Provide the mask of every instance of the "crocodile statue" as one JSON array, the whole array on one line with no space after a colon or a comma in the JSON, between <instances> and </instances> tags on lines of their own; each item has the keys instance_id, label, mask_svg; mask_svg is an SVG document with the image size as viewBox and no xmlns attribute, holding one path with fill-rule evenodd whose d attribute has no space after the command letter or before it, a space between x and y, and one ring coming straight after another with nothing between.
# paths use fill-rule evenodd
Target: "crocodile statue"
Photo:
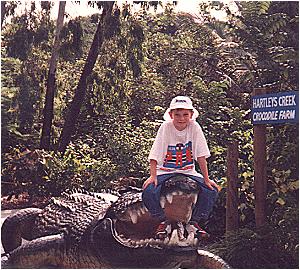
<instances>
[{"instance_id":1,"label":"crocodile statue","mask_svg":"<svg viewBox=\"0 0 300 270\"><path fill-rule=\"evenodd\" d=\"M44 209L34 208L23 209L8 217L4 222L1 229L2 244L5 252L1 258L3 268L39 268L43 267L60 268L209 268L230 268L227 264L219 257L200 248L201 244L192 233L188 234L176 225L180 224L186 224L191 216L192 208L197 199L199 193L198 186L189 177L177 176L167 181L162 189L161 204L165 210L167 216L172 222L172 231L166 239L154 239L154 232L158 222L149 213L142 203L142 190L135 187L129 187L118 191L117 195L81 191L63 192L60 197L52 198L49 203Z\"/></svg>"}]
</instances>

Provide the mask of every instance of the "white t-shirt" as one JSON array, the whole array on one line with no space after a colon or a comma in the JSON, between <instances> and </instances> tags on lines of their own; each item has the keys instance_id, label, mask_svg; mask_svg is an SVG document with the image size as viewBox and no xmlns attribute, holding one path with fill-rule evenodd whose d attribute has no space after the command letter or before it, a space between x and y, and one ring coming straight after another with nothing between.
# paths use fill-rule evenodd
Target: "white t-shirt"
<instances>
[{"instance_id":1,"label":"white t-shirt","mask_svg":"<svg viewBox=\"0 0 300 270\"><path fill-rule=\"evenodd\" d=\"M149 155L148 160L152 159L157 161L157 175L160 175L168 173L182 173L202 177L202 175L195 170L195 160L199 157L203 156L206 158L210 156L210 152L201 127L196 121L191 120L184 130L180 131L176 129L172 121L167 121L163 122L159 129Z\"/></svg>"}]
</instances>

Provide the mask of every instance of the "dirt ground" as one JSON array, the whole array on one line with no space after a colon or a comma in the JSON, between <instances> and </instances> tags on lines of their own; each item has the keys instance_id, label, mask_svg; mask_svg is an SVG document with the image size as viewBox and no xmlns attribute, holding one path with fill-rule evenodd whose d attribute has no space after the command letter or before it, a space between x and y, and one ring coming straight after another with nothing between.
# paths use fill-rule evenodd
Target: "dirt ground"
<instances>
[{"instance_id":1,"label":"dirt ground","mask_svg":"<svg viewBox=\"0 0 300 270\"><path fill-rule=\"evenodd\" d=\"M5 196L1 197L1 210L14 209L24 208L31 207L43 207L48 203L50 198L40 197L35 197L30 199L28 194L27 193L23 193L16 197L14 196L8 200L8 196Z\"/></svg>"}]
</instances>

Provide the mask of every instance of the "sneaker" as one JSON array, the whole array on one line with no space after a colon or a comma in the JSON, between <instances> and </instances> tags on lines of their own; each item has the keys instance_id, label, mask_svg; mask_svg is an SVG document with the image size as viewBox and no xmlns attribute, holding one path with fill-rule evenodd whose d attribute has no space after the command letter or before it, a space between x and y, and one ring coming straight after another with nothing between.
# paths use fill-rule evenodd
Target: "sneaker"
<instances>
[{"instance_id":1,"label":"sneaker","mask_svg":"<svg viewBox=\"0 0 300 270\"><path fill-rule=\"evenodd\" d=\"M186 229L189 235L192 231L193 232L195 236L199 239L206 239L210 237L210 236L205 230L200 227L198 223L194 221L190 221L186 227Z\"/></svg>"},{"instance_id":2,"label":"sneaker","mask_svg":"<svg viewBox=\"0 0 300 270\"><path fill-rule=\"evenodd\" d=\"M171 224L170 224L166 221L164 221L160 223L157 228L155 232L155 238L158 239L163 239L167 237L171 232Z\"/></svg>"}]
</instances>

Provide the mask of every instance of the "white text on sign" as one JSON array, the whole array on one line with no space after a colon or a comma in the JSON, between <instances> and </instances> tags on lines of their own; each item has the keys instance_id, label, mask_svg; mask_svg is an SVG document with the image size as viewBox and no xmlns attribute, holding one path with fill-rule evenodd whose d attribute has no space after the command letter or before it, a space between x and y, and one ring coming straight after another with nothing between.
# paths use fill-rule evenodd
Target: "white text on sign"
<instances>
[{"instance_id":1,"label":"white text on sign","mask_svg":"<svg viewBox=\"0 0 300 270\"><path fill-rule=\"evenodd\" d=\"M289 96L273 97L266 97L257 99L253 99L253 107L254 109L259 108L268 108L277 107L278 105L282 107L289 106L296 106L296 96L294 95L287 95Z\"/></svg>"},{"instance_id":2,"label":"white text on sign","mask_svg":"<svg viewBox=\"0 0 300 270\"><path fill-rule=\"evenodd\" d=\"M252 124L264 124L297 123L298 121L299 115L298 108L298 91L291 91L289 92L281 92L269 94L260 95L252 97Z\"/></svg>"}]
</instances>

